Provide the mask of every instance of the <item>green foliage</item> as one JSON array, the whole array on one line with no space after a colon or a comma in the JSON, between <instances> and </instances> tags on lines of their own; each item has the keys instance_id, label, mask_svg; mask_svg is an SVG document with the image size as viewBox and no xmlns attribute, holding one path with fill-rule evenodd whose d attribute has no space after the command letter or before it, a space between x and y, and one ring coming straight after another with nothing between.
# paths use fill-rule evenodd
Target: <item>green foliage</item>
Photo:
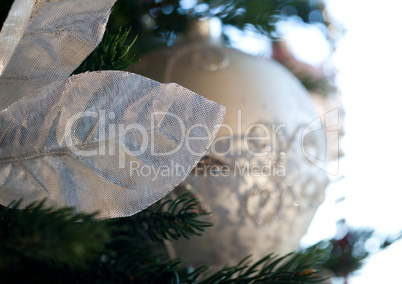
<instances>
[{"instance_id":1,"label":"green foliage","mask_svg":"<svg viewBox=\"0 0 402 284\"><path fill-rule=\"evenodd\" d=\"M317 254L313 255L308 253L300 254L291 253L282 257L278 257L273 254L270 254L253 264L249 261L250 257L248 257L235 266L227 267L213 274L198 282L199 284L231 283L235 284L239 283L322 283L324 279L318 276L315 270L313 269L322 256L323 255Z\"/></svg>"},{"instance_id":2,"label":"green foliage","mask_svg":"<svg viewBox=\"0 0 402 284\"><path fill-rule=\"evenodd\" d=\"M73 73L74 74L82 73L88 71L113 70L123 70L138 60L133 52L132 48L137 38L135 38L128 44L126 44L128 36L129 36L131 29L129 28L123 31L120 29L115 33L105 32L104 36L100 44L95 49L81 64Z\"/></svg>"},{"instance_id":3,"label":"green foliage","mask_svg":"<svg viewBox=\"0 0 402 284\"><path fill-rule=\"evenodd\" d=\"M204 17L218 17L224 25L230 25L242 30L250 27L254 27L256 31L271 37L277 37L276 26L278 20L290 17L296 17L301 21L308 23L317 23L328 24L324 19L322 13L324 6L321 0L312 1L308 0L231 0L227 1L219 0L209 0L199 1L194 5L190 7L182 5L186 1L171 0L149 1L127 0L119 0L116 4L108 24L109 28L115 31L121 26L126 27L132 27L135 33L140 35L139 39L136 45L140 53L148 52L152 49L169 45L184 33L189 25L194 19L198 19ZM311 17L312 13L316 16Z\"/></svg>"},{"instance_id":4,"label":"green foliage","mask_svg":"<svg viewBox=\"0 0 402 284\"><path fill-rule=\"evenodd\" d=\"M113 233L113 241L106 246L108 250L114 252L114 254L109 254L101 265L100 273L103 279L108 279L112 282L116 280L117 271L120 272L119 281L126 280L130 280L130 283L193 283L188 279L193 279L207 268L203 267L195 271L182 273L181 265L181 261L177 260L170 261L167 257L167 253L164 244L165 241L176 240L182 237L188 238L195 235L200 235L206 228L213 225L210 223L197 220L198 217L206 214L201 214L194 211L198 204L196 199L188 198L189 194L184 194L173 200L167 198L131 217L121 218L113 220L113 225L116 229Z\"/></svg>"},{"instance_id":5,"label":"green foliage","mask_svg":"<svg viewBox=\"0 0 402 284\"><path fill-rule=\"evenodd\" d=\"M192 236L196 235L200 236L204 229L213 225L210 223L198 220L198 216L207 215L210 213L199 213L195 212L195 209L198 205L198 199L188 198L189 194L184 194L175 200L168 199L168 200L159 203L131 217L121 219L120 222L129 227L132 236L143 236L143 239L148 238L154 242L162 242L165 240L177 240L183 237L188 239Z\"/></svg>"},{"instance_id":6,"label":"green foliage","mask_svg":"<svg viewBox=\"0 0 402 284\"><path fill-rule=\"evenodd\" d=\"M147 1L131 0L119 0L114 6L113 11L109 19L108 28L115 32L121 27L131 27L134 34L140 35L136 44L136 48L139 54L150 52L151 50L167 46L169 41L174 40L176 36L185 32L191 19L187 12L180 11L180 5L178 0ZM166 8L171 12L167 13Z\"/></svg>"},{"instance_id":7,"label":"green foliage","mask_svg":"<svg viewBox=\"0 0 402 284\"><path fill-rule=\"evenodd\" d=\"M108 241L110 237L107 227L107 221L98 221L94 219L94 215L84 214L76 214L72 208L65 208L57 210L45 207L43 202L31 204L23 210L17 209L21 203L17 202L8 207L0 207L0 283L21 283L29 278L31 283L41 283L40 279L58 279L64 284L62 275L68 274L72 270L85 270L105 252L104 243Z\"/></svg>"},{"instance_id":8,"label":"green foliage","mask_svg":"<svg viewBox=\"0 0 402 284\"><path fill-rule=\"evenodd\" d=\"M94 215L84 214L75 214L73 208L65 208L57 210L45 207L43 202L31 204L23 210L16 209L21 204L17 202L6 209L5 207L0 208L0 240L2 269L11 269L16 265L24 258L41 261L50 264L67 265L73 267L84 267L90 261L97 258L103 251L102 244L109 239L109 235L106 229L106 222L95 221Z\"/></svg>"},{"instance_id":9,"label":"green foliage","mask_svg":"<svg viewBox=\"0 0 402 284\"><path fill-rule=\"evenodd\" d=\"M227 1L217 1L212 0L211 2L212 6L220 5L223 9L214 16L221 18L223 24L228 24L236 27L242 30L249 24L253 26L261 33L272 35L275 30L275 25L279 18L280 12L277 1L263 1L259 0L241 1L237 0Z\"/></svg>"},{"instance_id":10,"label":"green foliage","mask_svg":"<svg viewBox=\"0 0 402 284\"><path fill-rule=\"evenodd\" d=\"M212 224L196 220L201 214L192 211L198 206L197 201L186 194L174 200L167 199L132 217L107 220L99 220L88 214L76 214L72 208L54 209L45 207L43 202L29 205L25 210L18 210L19 203L0 209L0 283L151 283L200 283L204 284L223 283L313 283L319 280L313 269L320 255L304 254L296 254L278 258L271 254L254 264L247 258L236 266L227 267L208 275L208 266L203 266L195 270L184 266L179 260L168 260L164 241L197 235Z\"/></svg>"}]
</instances>

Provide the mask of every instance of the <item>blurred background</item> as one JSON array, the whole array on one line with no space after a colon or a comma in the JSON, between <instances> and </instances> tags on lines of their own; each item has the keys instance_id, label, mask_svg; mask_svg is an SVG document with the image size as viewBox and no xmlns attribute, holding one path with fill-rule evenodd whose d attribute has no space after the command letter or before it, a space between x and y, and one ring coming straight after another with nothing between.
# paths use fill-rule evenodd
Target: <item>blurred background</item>
<instances>
[{"instance_id":1,"label":"blurred background","mask_svg":"<svg viewBox=\"0 0 402 284\"><path fill-rule=\"evenodd\" d=\"M328 187L326 201L318 210L307 234L301 244L306 245L335 234L337 220L344 218L351 227L371 227L381 234L398 234L402 227L402 214L400 182L399 178L401 154L399 129L401 120L398 115L401 100L398 96L402 94L399 84L399 78L401 74L402 58L400 52L402 45L399 33L401 23L400 14L402 3L395 1L355 1L333 0L327 2L327 9L345 27L346 32L338 41L332 60L338 71L336 78L337 85L342 93L342 99L346 114L345 121L345 136L341 144L346 156L340 160L339 168L343 178ZM361 270L355 273L350 279L350 283L396 283L400 277L398 259L402 252L402 242L397 242L389 248L370 257ZM314 62L314 53L305 48L298 51L297 55L305 61ZM293 48L298 50L296 41Z\"/></svg>"}]
</instances>

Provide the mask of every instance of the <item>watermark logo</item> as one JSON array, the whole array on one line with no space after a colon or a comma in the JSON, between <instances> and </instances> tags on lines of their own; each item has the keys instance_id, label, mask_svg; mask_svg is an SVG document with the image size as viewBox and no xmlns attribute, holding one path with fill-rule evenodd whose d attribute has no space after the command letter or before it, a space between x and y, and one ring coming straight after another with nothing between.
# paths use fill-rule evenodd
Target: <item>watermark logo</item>
<instances>
[{"instance_id":1,"label":"watermark logo","mask_svg":"<svg viewBox=\"0 0 402 284\"><path fill-rule=\"evenodd\" d=\"M228 165L197 165L193 172L194 176L204 176L216 177L220 176L224 177L228 177L232 176L237 177L270 177L281 178L286 176L286 168L282 165L277 166L275 161L268 160L267 164L259 165L252 164L248 161L241 163L239 161L235 161L233 168ZM171 161L169 165L163 165L159 167L154 167L135 161L130 161L130 165L129 169L130 177L147 177L151 180L154 181L160 177L183 176L193 170L192 166L185 167L182 165Z\"/></svg>"},{"instance_id":2,"label":"watermark logo","mask_svg":"<svg viewBox=\"0 0 402 284\"><path fill-rule=\"evenodd\" d=\"M65 132L65 141L70 150L77 155L86 157L111 155L117 157L119 168L129 168L130 177L135 175L147 177L153 180L160 176L182 175L192 170L181 165L178 156L183 155L201 157L206 151L206 147L213 138L213 134L219 126L204 125L197 123L190 125L186 124L181 117L169 112L153 112L146 124L134 123L119 123L115 113L101 110L99 112L89 111L81 112L74 115L67 121ZM234 126L222 124L220 130L222 134L212 142L209 150L210 156L221 157L249 157L250 161L234 162L231 167L208 165L200 172L206 172L211 176L245 175L258 176L286 176L286 163L277 163L281 158L286 157L286 149L301 134L301 149L295 151L301 153L299 159L304 157L312 164L332 175L337 175L339 171L339 165L329 167L329 163L338 163L337 159L333 158L335 152L339 153L339 136L338 132L339 118L339 112L337 108L325 114L324 122L319 118L309 123L300 133L300 128L286 137L287 123L267 123L259 122L243 128L241 124L241 110L238 110L238 125ZM143 157L158 161L162 161L158 167L157 163L150 166L141 164L137 161L133 161L128 157ZM176 157L172 163L168 164L171 157ZM325 132L326 139L320 139ZM90 145L86 149L83 145ZM324 142L325 146L318 144Z\"/></svg>"},{"instance_id":3,"label":"watermark logo","mask_svg":"<svg viewBox=\"0 0 402 284\"><path fill-rule=\"evenodd\" d=\"M302 132L302 151L307 160L317 167L331 175L335 176L339 174L339 129L339 109L334 109L324 114L324 123L321 118L317 118L305 127ZM315 132L324 130L325 135L324 140L323 151L317 151L319 147L315 145L311 148L308 137Z\"/></svg>"}]
</instances>

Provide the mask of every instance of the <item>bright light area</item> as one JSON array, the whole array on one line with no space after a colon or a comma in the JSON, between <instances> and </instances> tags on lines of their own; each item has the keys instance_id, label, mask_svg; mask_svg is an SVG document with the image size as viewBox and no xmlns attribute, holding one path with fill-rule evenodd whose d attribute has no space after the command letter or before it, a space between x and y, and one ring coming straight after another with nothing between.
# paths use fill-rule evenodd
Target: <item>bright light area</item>
<instances>
[{"instance_id":1,"label":"bright light area","mask_svg":"<svg viewBox=\"0 0 402 284\"><path fill-rule=\"evenodd\" d=\"M224 26L224 31L230 38L230 45L235 48L240 50L246 53L258 56L267 57L271 56L272 52L271 42L267 37L258 33L251 28L247 29L247 28L243 31L231 26Z\"/></svg>"},{"instance_id":2,"label":"bright light area","mask_svg":"<svg viewBox=\"0 0 402 284\"><path fill-rule=\"evenodd\" d=\"M342 144L346 157L341 161L340 169L345 178L331 185L327 192L327 200L319 210L307 236L303 240L302 244L310 244L323 238L332 237L335 231L335 222L344 217L351 226L358 227L372 227L381 232L392 234L402 230L402 194L401 167L402 155L401 112L402 92L401 88L402 66L402 42L400 29L402 25L402 2L397 0L328 0L328 11L346 27L347 32L338 45L333 60L339 70L338 83L341 90L346 113L346 135ZM400 269L400 257L402 253L402 240L370 258L364 268L348 281L352 284L383 283L402 283ZM302 50L297 53L299 57L314 63L310 58L311 52L303 58ZM334 202L341 197L345 197L345 201L338 203Z\"/></svg>"},{"instance_id":3,"label":"bright light area","mask_svg":"<svg viewBox=\"0 0 402 284\"><path fill-rule=\"evenodd\" d=\"M283 37L289 45L290 49L294 55L298 58L302 58L304 61L317 66L328 58L330 55L331 50L328 42L323 35L323 33L318 26L314 25L309 25L294 21L294 20L282 21L278 23L278 30L280 34L283 34Z\"/></svg>"}]
</instances>

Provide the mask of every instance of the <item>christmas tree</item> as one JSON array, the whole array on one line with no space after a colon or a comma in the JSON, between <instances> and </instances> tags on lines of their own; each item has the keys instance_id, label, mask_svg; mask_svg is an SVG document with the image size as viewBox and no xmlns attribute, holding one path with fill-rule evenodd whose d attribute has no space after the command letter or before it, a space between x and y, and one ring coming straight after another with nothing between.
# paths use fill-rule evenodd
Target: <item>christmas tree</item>
<instances>
[{"instance_id":1,"label":"christmas tree","mask_svg":"<svg viewBox=\"0 0 402 284\"><path fill-rule=\"evenodd\" d=\"M198 238L213 225L201 218L214 213L199 209L202 205L192 192L168 196L136 214L118 218L105 218L99 214L77 213L75 208L50 206L47 199L27 204L21 199L0 208L1 221L0 226L0 278L2 283L219 283L323 283L327 280L318 272L328 266L328 250L321 244L306 250L282 256L267 252L265 257L256 260L245 254L243 260L235 265L209 268L209 263L198 267L192 267L170 256L171 243L181 239ZM276 39L276 22L283 17L297 16L305 22L320 21L324 25L329 24L322 18L309 17L312 12L323 11L324 7L320 1L207 1L188 7L177 1L139 1L119 0L113 10L107 31L98 45L72 74L81 74L89 71L112 70L123 70L139 61L146 52L170 45L184 33L192 20L203 17L218 17L225 24L241 29L251 25L260 33ZM325 94L332 91L329 79L323 78L317 81L307 78L302 83L311 90L319 90ZM0 9L3 23L13 1L4 1ZM36 16L35 5L46 5L46 1L35 1L31 18ZM184 190L179 185L174 192L179 193ZM204 156L200 163L206 163L209 158Z\"/></svg>"}]
</instances>

